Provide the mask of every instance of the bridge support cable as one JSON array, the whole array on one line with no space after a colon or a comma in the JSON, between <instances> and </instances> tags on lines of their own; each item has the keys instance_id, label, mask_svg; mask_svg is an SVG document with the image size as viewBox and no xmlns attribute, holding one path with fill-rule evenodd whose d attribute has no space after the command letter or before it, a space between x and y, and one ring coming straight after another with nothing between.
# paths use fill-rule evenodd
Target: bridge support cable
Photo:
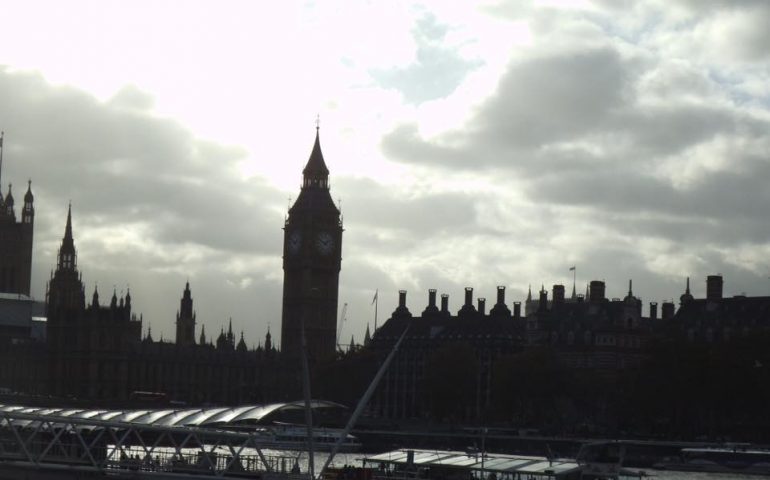
<instances>
[{"instance_id":1,"label":"bridge support cable","mask_svg":"<svg viewBox=\"0 0 770 480\"><path fill-rule=\"evenodd\" d=\"M329 455L319 473L319 477L323 477L324 473L333 460L343 442L352 429L372 396L380 381L396 354L402 342L406 336L409 330L409 326L407 326L379 369L366 391L359 401L354 412L349 419L345 427L338 437Z\"/></svg>"},{"instance_id":2,"label":"bridge support cable","mask_svg":"<svg viewBox=\"0 0 770 480\"><path fill-rule=\"evenodd\" d=\"M262 451L263 450L256 445L254 445L254 448L256 448L257 453L265 468L265 471L270 472L272 472L272 467Z\"/></svg>"}]
</instances>

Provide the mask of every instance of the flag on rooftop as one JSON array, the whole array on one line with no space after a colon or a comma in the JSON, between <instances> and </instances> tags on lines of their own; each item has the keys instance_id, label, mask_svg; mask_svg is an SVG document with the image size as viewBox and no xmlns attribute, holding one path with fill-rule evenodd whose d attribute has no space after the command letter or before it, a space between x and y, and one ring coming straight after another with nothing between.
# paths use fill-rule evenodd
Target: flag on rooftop
<instances>
[{"instance_id":1,"label":"flag on rooftop","mask_svg":"<svg viewBox=\"0 0 770 480\"><path fill-rule=\"evenodd\" d=\"M569 271L574 271L576 270L576 266L573 266L569 268Z\"/></svg>"},{"instance_id":2,"label":"flag on rooftop","mask_svg":"<svg viewBox=\"0 0 770 480\"><path fill-rule=\"evenodd\" d=\"M376 290L371 303L373 305L377 301L378 297L378 289Z\"/></svg>"}]
</instances>

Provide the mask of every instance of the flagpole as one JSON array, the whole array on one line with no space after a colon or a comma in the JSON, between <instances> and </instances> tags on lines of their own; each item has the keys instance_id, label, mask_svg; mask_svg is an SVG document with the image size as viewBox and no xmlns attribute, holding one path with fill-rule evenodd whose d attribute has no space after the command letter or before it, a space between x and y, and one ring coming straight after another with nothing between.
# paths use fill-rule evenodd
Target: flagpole
<instances>
[{"instance_id":1,"label":"flagpole","mask_svg":"<svg viewBox=\"0 0 770 480\"><path fill-rule=\"evenodd\" d=\"M378 331L377 330L377 325L378 307L378 290L375 296L375 309L374 328L374 332Z\"/></svg>"}]
</instances>

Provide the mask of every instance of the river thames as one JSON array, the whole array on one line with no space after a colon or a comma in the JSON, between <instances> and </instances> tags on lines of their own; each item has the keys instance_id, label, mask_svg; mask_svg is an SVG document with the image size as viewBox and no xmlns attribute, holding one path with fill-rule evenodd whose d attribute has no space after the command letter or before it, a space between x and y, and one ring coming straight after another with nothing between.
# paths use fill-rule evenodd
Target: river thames
<instances>
[{"instance_id":1,"label":"river thames","mask_svg":"<svg viewBox=\"0 0 770 480\"><path fill-rule=\"evenodd\" d=\"M694 480L698 479L717 480L743 480L765 478L764 476L756 475L747 475L728 473L677 472L648 469L639 469L646 473L647 477L655 478L661 480ZM349 453L345 454L337 454L332 465L339 467L346 465L350 465L358 467L362 466L362 460L368 454L356 453ZM327 453L318 452L314 456L315 469L317 470L321 468L328 457ZM307 457L304 453L299 460L300 467L305 472L307 468ZM290 452L282 452L286 455ZM637 477L628 477L631 478L639 478Z\"/></svg>"}]
</instances>

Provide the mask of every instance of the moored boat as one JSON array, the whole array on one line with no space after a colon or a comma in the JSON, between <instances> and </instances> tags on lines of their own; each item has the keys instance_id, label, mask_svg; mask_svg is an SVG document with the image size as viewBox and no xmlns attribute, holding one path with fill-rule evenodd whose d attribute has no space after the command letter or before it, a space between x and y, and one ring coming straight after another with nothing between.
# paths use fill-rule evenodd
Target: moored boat
<instances>
[{"instance_id":1,"label":"moored boat","mask_svg":"<svg viewBox=\"0 0 770 480\"><path fill-rule=\"evenodd\" d=\"M374 479L404 479L417 478L443 480L499 480L550 479L571 480L580 478L581 468L577 461L570 459L549 459L548 457L470 452L430 450L408 450L402 449L370 456L362 459L364 469L372 469Z\"/></svg>"},{"instance_id":2,"label":"moored boat","mask_svg":"<svg viewBox=\"0 0 770 480\"><path fill-rule=\"evenodd\" d=\"M345 434L344 429L321 427L314 427L312 431L313 442L316 450L323 451L330 451L341 436L345 435L338 449L339 453L350 453L359 451L362 445L358 438L351 434ZM286 449L304 449L307 441L307 432L304 426L285 424L278 424L260 428L258 432L266 438L272 440L276 445L281 446Z\"/></svg>"},{"instance_id":3,"label":"moored boat","mask_svg":"<svg viewBox=\"0 0 770 480\"><path fill-rule=\"evenodd\" d=\"M687 448L682 449L679 456L666 459L653 465L657 469L696 472L752 474L757 475L770 475L770 450L752 448L742 445L739 446Z\"/></svg>"}]
</instances>

